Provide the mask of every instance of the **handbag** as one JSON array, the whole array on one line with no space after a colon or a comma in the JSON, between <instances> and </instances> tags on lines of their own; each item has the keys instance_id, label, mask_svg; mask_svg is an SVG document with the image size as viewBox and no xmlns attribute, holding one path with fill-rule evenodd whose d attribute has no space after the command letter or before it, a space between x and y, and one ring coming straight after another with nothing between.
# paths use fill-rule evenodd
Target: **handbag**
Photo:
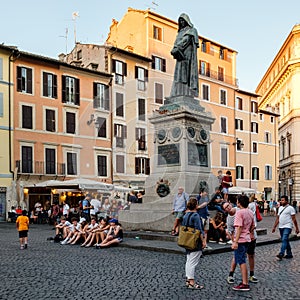
<instances>
[{"instance_id":1,"label":"handbag","mask_svg":"<svg viewBox=\"0 0 300 300\"><path fill-rule=\"evenodd\" d=\"M257 222L263 221L261 220L263 219L260 213L258 205L256 205L256 218Z\"/></svg>"},{"instance_id":2,"label":"handbag","mask_svg":"<svg viewBox=\"0 0 300 300\"><path fill-rule=\"evenodd\" d=\"M178 241L178 246L185 248L187 250L194 250L198 248L198 244L200 239L200 230L193 228L194 227L184 226L182 225L180 228L179 232ZM188 217L187 222L188 225L189 223L190 217L194 214L190 214Z\"/></svg>"}]
</instances>

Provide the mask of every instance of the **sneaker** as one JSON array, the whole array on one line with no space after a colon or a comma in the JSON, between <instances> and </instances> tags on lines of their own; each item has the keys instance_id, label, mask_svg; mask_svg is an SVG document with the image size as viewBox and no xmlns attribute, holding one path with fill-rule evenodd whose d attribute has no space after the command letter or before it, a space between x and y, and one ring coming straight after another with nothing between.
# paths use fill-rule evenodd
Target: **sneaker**
<instances>
[{"instance_id":1,"label":"sneaker","mask_svg":"<svg viewBox=\"0 0 300 300\"><path fill-rule=\"evenodd\" d=\"M63 245L67 244L68 240L69 239L64 239L66 240L61 241L60 244Z\"/></svg>"},{"instance_id":2,"label":"sneaker","mask_svg":"<svg viewBox=\"0 0 300 300\"><path fill-rule=\"evenodd\" d=\"M250 286L242 283L241 282L238 286L234 286L232 289L236 291L248 291L250 290Z\"/></svg>"},{"instance_id":3,"label":"sneaker","mask_svg":"<svg viewBox=\"0 0 300 300\"><path fill-rule=\"evenodd\" d=\"M228 243L226 244L232 244L232 240L230 240L226 242Z\"/></svg>"},{"instance_id":4,"label":"sneaker","mask_svg":"<svg viewBox=\"0 0 300 300\"><path fill-rule=\"evenodd\" d=\"M292 259L293 257L293 255L286 255L282 258L288 259Z\"/></svg>"},{"instance_id":5,"label":"sneaker","mask_svg":"<svg viewBox=\"0 0 300 300\"><path fill-rule=\"evenodd\" d=\"M204 249L208 250L212 250L213 249L209 246L206 246Z\"/></svg>"},{"instance_id":6,"label":"sneaker","mask_svg":"<svg viewBox=\"0 0 300 300\"><path fill-rule=\"evenodd\" d=\"M216 243L218 242L214 240L210 240L207 242L212 243Z\"/></svg>"},{"instance_id":7,"label":"sneaker","mask_svg":"<svg viewBox=\"0 0 300 300\"><path fill-rule=\"evenodd\" d=\"M24 249L27 249L28 245L26 243L24 246Z\"/></svg>"},{"instance_id":8,"label":"sneaker","mask_svg":"<svg viewBox=\"0 0 300 300\"><path fill-rule=\"evenodd\" d=\"M283 256L282 254L278 254L279 255L276 255L277 258L280 262L282 260Z\"/></svg>"},{"instance_id":9,"label":"sneaker","mask_svg":"<svg viewBox=\"0 0 300 300\"><path fill-rule=\"evenodd\" d=\"M220 245L226 245L226 242L220 241L217 243Z\"/></svg>"},{"instance_id":10,"label":"sneaker","mask_svg":"<svg viewBox=\"0 0 300 300\"><path fill-rule=\"evenodd\" d=\"M254 283L258 283L260 281L254 276L250 276L249 279L250 282Z\"/></svg>"},{"instance_id":11,"label":"sneaker","mask_svg":"<svg viewBox=\"0 0 300 300\"><path fill-rule=\"evenodd\" d=\"M229 284L233 284L234 282L234 277L233 276L229 276L227 277L227 281Z\"/></svg>"},{"instance_id":12,"label":"sneaker","mask_svg":"<svg viewBox=\"0 0 300 300\"><path fill-rule=\"evenodd\" d=\"M20 250L24 250L24 246L22 244L20 247Z\"/></svg>"}]
</instances>

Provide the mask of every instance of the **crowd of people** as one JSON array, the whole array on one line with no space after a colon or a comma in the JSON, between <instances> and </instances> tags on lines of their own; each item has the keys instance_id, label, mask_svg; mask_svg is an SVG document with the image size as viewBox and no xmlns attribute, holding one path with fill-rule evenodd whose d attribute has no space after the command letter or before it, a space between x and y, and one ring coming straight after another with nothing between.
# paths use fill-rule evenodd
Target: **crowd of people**
<instances>
[{"instance_id":1,"label":"crowd of people","mask_svg":"<svg viewBox=\"0 0 300 300\"><path fill-rule=\"evenodd\" d=\"M178 187L178 193L174 196L173 205L173 212L175 219L171 234L177 236L181 225L188 226L200 230L201 234L198 247L194 250L186 250L187 257L185 269L186 273L186 287L192 289L202 289L203 286L195 281L195 269L202 254L202 249L209 249L208 243L230 244L234 251L234 255L230 264L229 273L226 281L230 284L235 284L234 272L238 264L241 270L242 280L240 284L233 286L233 290L240 291L250 291L249 282L255 283L260 282L254 273L255 269L255 253L257 234L256 230L257 224L258 207L257 200L254 193L249 197L243 194L233 198L224 197L222 187L218 186L210 200L206 190L202 189L197 197L191 197L184 191L183 187ZM278 207L275 213L276 217L272 233L278 225L282 243L280 251L276 258L279 260L293 258L291 247L289 241L289 236L294 225L297 234L299 234L299 228L295 217L296 211L292 205L289 205L287 196L281 196ZM249 267L249 275L246 259L248 257Z\"/></svg>"}]
</instances>

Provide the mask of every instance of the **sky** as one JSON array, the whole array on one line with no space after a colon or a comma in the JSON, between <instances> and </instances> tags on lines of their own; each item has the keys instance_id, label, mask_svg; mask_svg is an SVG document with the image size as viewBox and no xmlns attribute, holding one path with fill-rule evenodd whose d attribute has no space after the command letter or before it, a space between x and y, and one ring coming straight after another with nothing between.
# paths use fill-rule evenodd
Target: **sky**
<instances>
[{"instance_id":1,"label":"sky","mask_svg":"<svg viewBox=\"0 0 300 300\"><path fill-rule=\"evenodd\" d=\"M17 46L19 50L55 58L61 53L70 52L75 45L75 30L77 42L103 44L106 39L112 19L120 21L129 7L144 10L150 8L155 12L173 20L177 21L180 14L186 12L200 35L237 51L237 76L239 83L239 88L253 93L262 77L295 24L300 23L300 0L294 0L283 1L277 0L258 0L244 1L238 0L216 1L190 0L186 1L170 0L111 0L107 1L99 0L53 0L49 1L33 0L15 0L14 2L2 1L0 12L0 43ZM74 22L73 13L79 13Z\"/></svg>"}]
</instances>

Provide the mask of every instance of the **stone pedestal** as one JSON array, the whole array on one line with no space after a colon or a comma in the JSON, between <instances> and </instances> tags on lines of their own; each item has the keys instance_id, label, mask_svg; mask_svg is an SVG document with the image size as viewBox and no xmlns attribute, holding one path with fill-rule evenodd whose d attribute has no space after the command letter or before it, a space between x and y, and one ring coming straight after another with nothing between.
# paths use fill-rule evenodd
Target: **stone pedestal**
<instances>
[{"instance_id":1,"label":"stone pedestal","mask_svg":"<svg viewBox=\"0 0 300 300\"><path fill-rule=\"evenodd\" d=\"M143 198L143 204L132 204L130 211L120 211L119 220L126 230L137 230L170 231L175 220L171 214L173 199L180 186L190 195L198 195L200 187L206 187L211 194L218 185L217 177L211 174L210 141L210 130L214 120L209 113L205 112L203 107L201 107L198 100L191 97L181 96L166 99L163 106L149 118L154 127L155 141L155 152L152 161L151 175L147 179L145 183L145 194Z\"/></svg>"}]
</instances>

